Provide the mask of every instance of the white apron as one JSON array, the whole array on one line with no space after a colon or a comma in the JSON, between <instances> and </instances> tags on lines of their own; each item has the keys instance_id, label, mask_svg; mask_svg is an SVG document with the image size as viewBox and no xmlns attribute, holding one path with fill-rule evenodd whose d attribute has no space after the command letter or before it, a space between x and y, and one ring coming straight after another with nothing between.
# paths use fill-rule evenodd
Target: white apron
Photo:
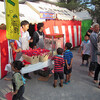
<instances>
[{"instance_id":1,"label":"white apron","mask_svg":"<svg viewBox=\"0 0 100 100\"><path fill-rule=\"evenodd\" d=\"M28 37L27 36L25 37L21 37L22 45L22 50L29 50L29 46Z\"/></svg>"},{"instance_id":2,"label":"white apron","mask_svg":"<svg viewBox=\"0 0 100 100\"><path fill-rule=\"evenodd\" d=\"M39 42L37 44L37 48L39 48L43 49L44 47L44 42L43 35L41 35L36 31L39 37Z\"/></svg>"}]
</instances>

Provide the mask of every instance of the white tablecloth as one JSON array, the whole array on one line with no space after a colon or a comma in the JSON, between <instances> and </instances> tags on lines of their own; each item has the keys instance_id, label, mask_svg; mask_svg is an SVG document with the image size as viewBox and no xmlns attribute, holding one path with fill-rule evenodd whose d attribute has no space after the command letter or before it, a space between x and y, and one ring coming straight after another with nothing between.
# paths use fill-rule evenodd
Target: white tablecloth
<instances>
[{"instance_id":1,"label":"white tablecloth","mask_svg":"<svg viewBox=\"0 0 100 100\"><path fill-rule=\"evenodd\" d=\"M22 74L28 73L41 69L52 65L52 61L50 60L44 62L40 62L36 64L30 65L32 64L25 66L27 67L23 67L21 71ZM11 65L9 64L7 64L5 68L6 71L11 72Z\"/></svg>"}]
</instances>

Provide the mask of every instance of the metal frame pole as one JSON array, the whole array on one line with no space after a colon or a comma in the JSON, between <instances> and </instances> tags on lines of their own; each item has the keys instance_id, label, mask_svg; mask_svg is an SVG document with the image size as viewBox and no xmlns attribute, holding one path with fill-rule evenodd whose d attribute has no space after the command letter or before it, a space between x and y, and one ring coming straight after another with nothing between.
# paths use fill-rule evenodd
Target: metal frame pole
<instances>
[{"instance_id":1,"label":"metal frame pole","mask_svg":"<svg viewBox=\"0 0 100 100\"><path fill-rule=\"evenodd\" d=\"M54 36L52 36L52 56L53 54L53 50L54 40Z\"/></svg>"}]
</instances>

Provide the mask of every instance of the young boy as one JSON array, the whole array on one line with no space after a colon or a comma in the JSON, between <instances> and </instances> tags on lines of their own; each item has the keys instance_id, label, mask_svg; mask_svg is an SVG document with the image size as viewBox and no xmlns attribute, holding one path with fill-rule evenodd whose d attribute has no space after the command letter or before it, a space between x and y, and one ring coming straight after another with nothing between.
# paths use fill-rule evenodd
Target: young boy
<instances>
[{"instance_id":1,"label":"young boy","mask_svg":"<svg viewBox=\"0 0 100 100\"><path fill-rule=\"evenodd\" d=\"M21 42L21 46L23 50L28 50L29 48L29 42L33 42L33 40L30 40L31 38L28 31L27 31L29 28L29 22L25 20L21 22L21 37L19 39L20 44Z\"/></svg>"},{"instance_id":2,"label":"young boy","mask_svg":"<svg viewBox=\"0 0 100 100\"><path fill-rule=\"evenodd\" d=\"M72 46L72 44L70 43L66 43L65 46L66 51L64 53L64 58L65 62L64 73L66 75L66 79L64 83L67 84L70 82L71 75L72 69L73 55L71 51L70 50Z\"/></svg>"},{"instance_id":3,"label":"young boy","mask_svg":"<svg viewBox=\"0 0 100 100\"><path fill-rule=\"evenodd\" d=\"M24 66L21 61L14 61L12 64L12 69L14 72L13 77L12 75L12 79L9 78L5 78L5 80L10 81L12 81L13 87L14 92L12 92L13 97L12 100L23 100L24 86L24 84L21 73L20 72L21 68L24 67Z\"/></svg>"},{"instance_id":4,"label":"young boy","mask_svg":"<svg viewBox=\"0 0 100 100\"><path fill-rule=\"evenodd\" d=\"M82 62L81 66L84 66L84 60L88 61L87 62L86 65L87 67L89 63L90 51L90 41L88 35L85 35L84 40L84 42L83 40L79 49L79 53L82 48Z\"/></svg>"},{"instance_id":5,"label":"young boy","mask_svg":"<svg viewBox=\"0 0 100 100\"><path fill-rule=\"evenodd\" d=\"M57 80L59 76L60 80L60 84L59 82L60 87L63 87L63 83L64 73L64 69L63 71L65 63L63 57L62 53L63 55L63 49L62 48L58 48L57 50L57 54L59 54L55 56L51 59L54 60L54 82L53 86L56 87L57 85Z\"/></svg>"},{"instance_id":6,"label":"young boy","mask_svg":"<svg viewBox=\"0 0 100 100\"><path fill-rule=\"evenodd\" d=\"M21 35L19 38L19 40L14 40L10 40L10 44L12 48L16 53L16 57L15 60L20 60L20 59L22 55L21 54L21 50L25 50L29 49L29 42L32 42L32 40L30 40L31 38L28 31L27 31L29 28L29 22L25 20L21 22L21 31L20 29L21 33L20 35ZM14 46L14 42L16 41L17 45L17 50Z\"/></svg>"}]
</instances>

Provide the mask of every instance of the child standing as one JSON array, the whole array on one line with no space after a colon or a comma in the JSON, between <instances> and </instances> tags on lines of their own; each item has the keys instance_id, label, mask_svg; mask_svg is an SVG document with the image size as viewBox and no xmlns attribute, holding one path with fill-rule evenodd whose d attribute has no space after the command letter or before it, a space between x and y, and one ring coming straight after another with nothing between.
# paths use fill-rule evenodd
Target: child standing
<instances>
[{"instance_id":1,"label":"child standing","mask_svg":"<svg viewBox=\"0 0 100 100\"><path fill-rule=\"evenodd\" d=\"M63 83L64 73L64 67L65 63L63 57L62 53L63 55L63 49L62 48L58 48L57 50L57 54L59 54L55 56L51 59L54 60L54 82L53 86L56 87L57 86L57 82L58 76L60 79L60 84L59 82L60 87L63 87Z\"/></svg>"},{"instance_id":2,"label":"child standing","mask_svg":"<svg viewBox=\"0 0 100 100\"><path fill-rule=\"evenodd\" d=\"M79 53L82 47L82 62L81 66L84 66L84 60L88 61L87 62L86 65L87 67L89 63L90 51L90 42L89 37L90 36L86 35L85 34L84 41L82 41L79 51Z\"/></svg>"},{"instance_id":3,"label":"child standing","mask_svg":"<svg viewBox=\"0 0 100 100\"><path fill-rule=\"evenodd\" d=\"M12 79L6 78L5 79L5 80L12 81L13 87L14 92L12 92L13 97L12 100L23 100L24 86L24 84L21 73L20 72L21 68L24 67L24 66L21 61L14 61L12 64L12 69L14 72L13 76L12 74Z\"/></svg>"},{"instance_id":4,"label":"child standing","mask_svg":"<svg viewBox=\"0 0 100 100\"><path fill-rule=\"evenodd\" d=\"M72 69L73 55L71 51L70 50L72 46L72 44L70 43L66 43L65 46L66 51L64 53L64 58L65 62L64 73L66 75L66 79L64 83L67 84L70 82L71 75Z\"/></svg>"}]
</instances>

